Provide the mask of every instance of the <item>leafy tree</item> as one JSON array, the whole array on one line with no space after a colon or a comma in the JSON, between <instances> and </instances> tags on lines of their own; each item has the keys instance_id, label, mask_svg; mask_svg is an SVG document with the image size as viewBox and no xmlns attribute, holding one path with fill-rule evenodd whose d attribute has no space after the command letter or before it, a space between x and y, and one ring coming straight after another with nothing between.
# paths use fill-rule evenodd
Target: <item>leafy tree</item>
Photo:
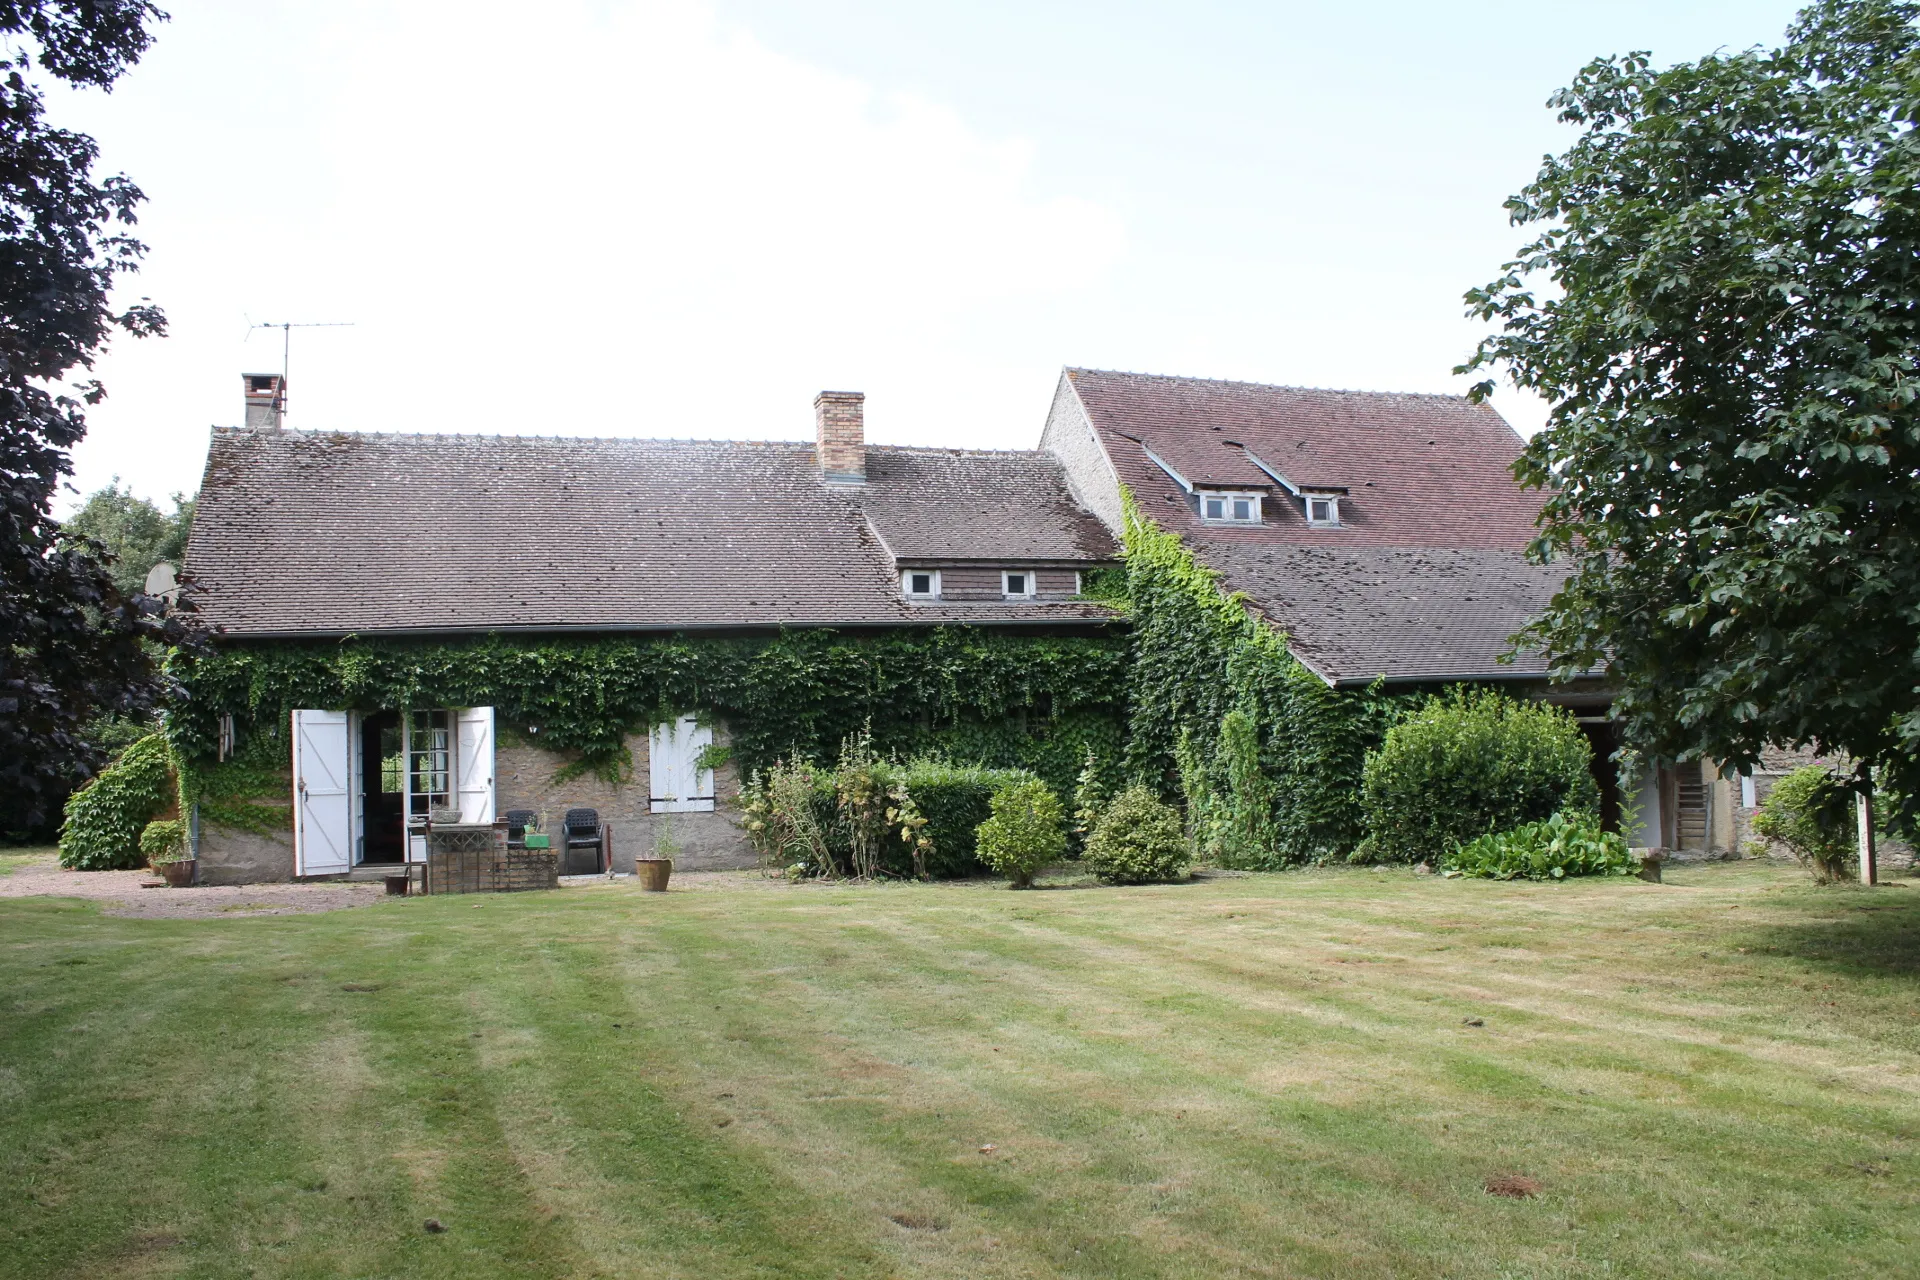
<instances>
[{"instance_id":1,"label":"leafy tree","mask_svg":"<svg viewBox=\"0 0 1920 1280\"><path fill-rule=\"evenodd\" d=\"M85 505L62 525L66 533L85 537L98 544L112 557L108 570L122 595L132 596L142 591L147 573L158 561L169 561L178 566L184 556L195 506L194 501L177 494L173 498L174 511L169 515L153 503L119 487L117 476L113 483L89 496Z\"/></svg>"},{"instance_id":2,"label":"leafy tree","mask_svg":"<svg viewBox=\"0 0 1920 1280\"><path fill-rule=\"evenodd\" d=\"M1497 370L1552 402L1549 424L1528 446L1516 474L1548 492L1535 555L1567 560L1572 577L1521 642L1543 645L1560 676L1608 666L1631 745L1676 759L1702 754L1750 765L1768 741L1814 745L1882 765L1913 795L1920 749L1920 416L1915 403L1920 320L1920 5L1892 0L1822 0L1799 13L1782 48L1718 55L1657 71L1644 52L1595 61L1549 103L1584 133L1508 205L1515 224L1540 228L1500 278L1467 296L1472 313L1502 326L1461 370Z\"/></svg>"},{"instance_id":3,"label":"leafy tree","mask_svg":"<svg viewBox=\"0 0 1920 1280\"><path fill-rule=\"evenodd\" d=\"M101 713L137 715L157 703L165 689L149 641L170 641L184 634L179 620L161 618L156 603L122 593L88 541L63 534L49 512L58 484L71 468L69 451L85 432L84 409L105 393L85 372L115 331L139 336L164 332L164 317L146 302L116 310L109 297L117 278L135 268L143 247L129 234L142 193L123 176L94 178L97 148L92 138L47 124L37 71L72 85L107 89L150 45L150 27L166 16L147 0L0 0L0 32L12 51L0 69L0 824L11 830L45 828L65 795L100 759L78 726Z\"/></svg>"}]
</instances>

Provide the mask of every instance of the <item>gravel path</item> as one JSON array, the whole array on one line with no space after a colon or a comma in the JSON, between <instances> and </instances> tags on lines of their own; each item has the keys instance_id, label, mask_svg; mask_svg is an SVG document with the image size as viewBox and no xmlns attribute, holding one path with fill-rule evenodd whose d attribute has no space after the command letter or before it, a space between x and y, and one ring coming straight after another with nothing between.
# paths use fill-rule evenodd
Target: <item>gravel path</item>
<instances>
[{"instance_id":1,"label":"gravel path","mask_svg":"<svg viewBox=\"0 0 1920 1280\"><path fill-rule=\"evenodd\" d=\"M242 915L277 915L322 912L364 905L379 900L385 893L381 883L308 885L284 883L236 886L198 886L186 889L142 888L157 878L147 871L67 871L50 858L17 866L10 875L0 876L0 898L55 896L101 901L105 914L144 918L196 918Z\"/></svg>"}]
</instances>

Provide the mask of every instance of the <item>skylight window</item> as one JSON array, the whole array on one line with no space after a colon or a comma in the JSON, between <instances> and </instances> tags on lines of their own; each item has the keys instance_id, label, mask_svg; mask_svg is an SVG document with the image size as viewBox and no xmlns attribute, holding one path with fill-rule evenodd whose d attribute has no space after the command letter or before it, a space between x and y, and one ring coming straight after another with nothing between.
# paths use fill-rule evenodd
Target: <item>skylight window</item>
<instances>
[{"instance_id":1,"label":"skylight window","mask_svg":"<svg viewBox=\"0 0 1920 1280\"><path fill-rule=\"evenodd\" d=\"M1256 524L1261 522L1262 512L1260 495L1252 493L1209 492L1200 494L1200 510L1203 520L1212 523L1233 523Z\"/></svg>"}]
</instances>

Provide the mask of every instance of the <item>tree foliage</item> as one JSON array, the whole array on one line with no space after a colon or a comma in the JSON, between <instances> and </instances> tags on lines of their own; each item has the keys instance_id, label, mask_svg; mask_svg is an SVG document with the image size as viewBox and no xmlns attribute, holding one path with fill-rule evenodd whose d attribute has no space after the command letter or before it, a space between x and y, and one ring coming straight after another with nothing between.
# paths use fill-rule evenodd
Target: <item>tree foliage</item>
<instances>
[{"instance_id":1,"label":"tree foliage","mask_svg":"<svg viewBox=\"0 0 1920 1280\"><path fill-rule=\"evenodd\" d=\"M85 432L84 408L105 395L98 382L83 376L112 333L161 333L164 317L147 303L116 309L109 296L117 279L137 266L143 247L129 234L142 193L123 176L95 178L96 146L90 137L49 125L35 69L71 85L107 88L144 52L162 12L141 0L13 0L0 4L0 31L13 51L0 65L0 805L10 827L38 828L48 821L64 795L100 763L80 727L98 714L138 715L158 703L165 686L146 640L176 641L183 633L178 620L164 621L153 604L120 591L86 540L63 537L50 504L70 465L69 451Z\"/></svg>"},{"instance_id":2,"label":"tree foliage","mask_svg":"<svg viewBox=\"0 0 1920 1280\"><path fill-rule=\"evenodd\" d=\"M1544 646L1563 677L1606 664L1621 691L1616 702L1630 745L1670 759L1706 755L1750 766L1768 741L1814 745L1885 766L1911 795L1920 758L1920 414L1915 404L1920 302L1920 5L1892 0L1821 0L1799 14L1782 48L1722 54L1661 70L1643 52L1593 62L1550 103L1583 134L1508 205L1515 223L1540 229L1498 280L1467 295L1473 314L1501 325L1464 369L1497 370L1552 403L1550 419L1517 466L1521 480L1548 491L1536 556L1566 560L1572 577L1524 640Z\"/></svg>"},{"instance_id":3,"label":"tree foliage","mask_svg":"<svg viewBox=\"0 0 1920 1280\"><path fill-rule=\"evenodd\" d=\"M176 493L171 514L135 494L130 487L122 489L117 480L90 495L79 510L62 523L64 532L89 539L103 550L111 578L122 596L132 597L142 592L148 572L161 560L178 566L184 558L195 506L194 501Z\"/></svg>"}]
</instances>

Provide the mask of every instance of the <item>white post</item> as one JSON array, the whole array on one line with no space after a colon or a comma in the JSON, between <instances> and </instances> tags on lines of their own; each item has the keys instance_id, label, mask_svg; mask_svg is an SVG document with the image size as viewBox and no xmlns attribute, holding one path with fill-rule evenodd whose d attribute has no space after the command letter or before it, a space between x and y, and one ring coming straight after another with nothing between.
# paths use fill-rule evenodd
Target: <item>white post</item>
<instances>
[{"instance_id":1,"label":"white post","mask_svg":"<svg viewBox=\"0 0 1920 1280\"><path fill-rule=\"evenodd\" d=\"M1858 844L1860 881L1865 885L1877 884L1876 852L1873 828L1873 804L1870 790L1863 790L1856 793L1857 837Z\"/></svg>"}]
</instances>

